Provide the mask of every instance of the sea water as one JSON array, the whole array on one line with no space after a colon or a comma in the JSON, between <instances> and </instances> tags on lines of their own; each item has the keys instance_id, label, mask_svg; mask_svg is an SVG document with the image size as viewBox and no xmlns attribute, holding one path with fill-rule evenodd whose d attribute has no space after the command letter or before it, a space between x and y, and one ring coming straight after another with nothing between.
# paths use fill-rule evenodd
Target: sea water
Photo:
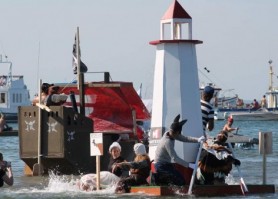
<instances>
[{"instance_id":1,"label":"sea water","mask_svg":"<svg viewBox=\"0 0 278 199\"><path fill-rule=\"evenodd\" d=\"M106 198L104 199L111 198L154 198L156 197L142 194L130 194L118 195L114 194L114 187L102 190L91 192L85 192L78 190L75 184L80 177L71 175L63 176L58 176L51 173L49 176L37 177L32 177L24 176L23 170L24 168L24 162L19 157L19 137L0 137L0 150L4 155L5 160L12 162L12 166L14 177L14 184L11 188L6 185L0 189L0 198L6 198L10 199L15 198L25 199L30 198L44 198L48 199L53 198ZM278 198L278 173L276 169L278 168L278 121L264 121L260 122L256 121L235 121L233 125L235 127L239 127L238 133L253 138L258 138L259 132L272 132L273 142L273 154L267 155L266 172L266 184L275 184L276 194L251 195L243 196L230 196L226 198L246 198L250 199L265 198ZM248 149L234 148L235 155L241 160L241 171L246 184L262 184L262 175L263 177L262 163L263 157L259 154L258 145L256 145L252 148ZM225 121L216 121L214 130L209 134L213 136L219 131L221 130L225 123ZM227 180L231 183L235 183L239 182L237 170L233 169L230 176ZM166 197L159 197L164 199L181 198L194 198L194 196L181 195L177 194L176 196ZM222 197L210 197L213 198L224 198ZM202 199L207 197L197 197Z\"/></svg>"}]
</instances>

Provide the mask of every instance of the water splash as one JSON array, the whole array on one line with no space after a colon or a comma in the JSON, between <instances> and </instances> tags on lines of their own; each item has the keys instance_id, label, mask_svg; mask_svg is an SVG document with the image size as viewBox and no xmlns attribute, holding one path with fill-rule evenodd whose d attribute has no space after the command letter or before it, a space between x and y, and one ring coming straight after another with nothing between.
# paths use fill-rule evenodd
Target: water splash
<instances>
[{"instance_id":1,"label":"water splash","mask_svg":"<svg viewBox=\"0 0 278 199\"><path fill-rule=\"evenodd\" d=\"M19 198L23 199L28 198L69 198L89 198L93 197L102 198L106 197L107 198L115 197L115 186L104 189L93 191L81 191L76 184L82 176L64 175L55 175L54 172L49 172L49 177L30 177L34 179L32 184L28 184L24 187L19 187L15 186L2 188L0 194L0 198Z\"/></svg>"},{"instance_id":2,"label":"water splash","mask_svg":"<svg viewBox=\"0 0 278 199\"><path fill-rule=\"evenodd\" d=\"M76 180L74 176L66 176L64 175L60 176L56 175L52 172L50 172L49 176L49 180L48 185L45 190L49 192L68 192L66 191L74 192L79 191L78 187L76 185Z\"/></svg>"}]
</instances>

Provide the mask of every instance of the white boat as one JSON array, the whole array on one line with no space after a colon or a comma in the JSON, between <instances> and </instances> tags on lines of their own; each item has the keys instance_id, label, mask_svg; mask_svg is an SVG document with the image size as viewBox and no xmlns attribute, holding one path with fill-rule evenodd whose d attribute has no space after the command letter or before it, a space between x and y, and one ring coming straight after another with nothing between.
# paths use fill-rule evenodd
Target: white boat
<instances>
[{"instance_id":1,"label":"white boat","mask_svg":"<svg viewBox=\"0 0 278 199\"><path fill-rule=\"evenodd\" d=\"M234 112L229 115L232 116L234 120L239 121L247 121L245 120L252 121L261 121L278 120L278 111L268 111L268 109L264 108L262 108L255 111L245 112Z\"/></svg>"},{"instance_id":2,"label":"white boat","mask_svg":"<svg viewBox=\"0 0 278 199\"><path fill-rule=\"evenodd\" d=\"M30 98L29 91L24 83L24 80L22 75L12 75L12 62L8 61L3 61L2 59L2 55L0 55L0 60L1 70L7 68L7 74L3 74L3 72L0 76L0 112L5 115L5 118L7 122L17 122L18 107L21 106L26 106L31 104Z\"/></svg>"},{"instance_id":3,"label":"white boat","mask_svg":"<svg viewBox=\"0 0 278 199\"><path fill-rule=\"evenodd\" d=\"M268 61L270 69L269 75L270 73L270 81L269 90L265 93L266 95L267 102L266 107L260 108L256 110L250 108L234 109L227 110L223 110L224 114L225 119L226 118L231 115L234 119L235 120L261 120L259 121L268 120L278 120L278 89L277 87L273 87L273 73L274 75L272 68L272 60Z\"/></svg>"}]
</instances>

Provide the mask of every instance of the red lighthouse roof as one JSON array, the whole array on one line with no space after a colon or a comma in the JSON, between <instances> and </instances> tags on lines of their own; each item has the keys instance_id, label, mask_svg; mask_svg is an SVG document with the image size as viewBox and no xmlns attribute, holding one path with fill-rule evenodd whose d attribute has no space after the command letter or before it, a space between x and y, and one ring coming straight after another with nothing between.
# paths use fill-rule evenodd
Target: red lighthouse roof
<instances>
[{"instance_id":1,"label":"red lighthouse roof","mask_svg":"<svg viewBox=\"0 0 278 199\"><path fill-rule=\"evenodd\" d=\"M162 20L177 18L183 18L192 19L191 17L184 9L177 0L174 0L173 2L165 13L163 17L162 16Z\"/></svg>"}]
</instances>

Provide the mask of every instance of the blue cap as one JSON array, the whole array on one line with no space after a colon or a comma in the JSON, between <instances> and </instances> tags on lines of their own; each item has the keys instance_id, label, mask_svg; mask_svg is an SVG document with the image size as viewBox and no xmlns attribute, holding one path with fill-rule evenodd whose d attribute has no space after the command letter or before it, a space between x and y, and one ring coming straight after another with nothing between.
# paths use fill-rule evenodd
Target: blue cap
<instances>
[{"instance_id":1,"label":"blue cap","mask_svg":"<svg viewBox=\"0 0 278 199\"><path fill-rule=\"evenodd\" d=\"M214 88L210 86L206 86L204 89L204 93L211 94L215 93L214 92Z\"/></svg>"}]
</instances>

